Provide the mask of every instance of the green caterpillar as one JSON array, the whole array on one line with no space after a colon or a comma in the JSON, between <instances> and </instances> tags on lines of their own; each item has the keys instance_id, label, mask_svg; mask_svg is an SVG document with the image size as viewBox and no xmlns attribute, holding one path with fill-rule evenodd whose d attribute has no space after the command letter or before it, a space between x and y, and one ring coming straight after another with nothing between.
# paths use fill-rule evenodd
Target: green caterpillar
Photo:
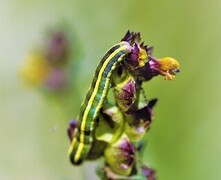
<instances>
[{"instance_id":1,"label":"green caterpillar","mask_svg":"<svg viewBox=\"0 0 221 180\"><path fill-rule=\"evenodd\" d=\"M113 71L122 60L124 56L131 52L132 48L130 44L125 41L123 41L111 47L106 53L102 59L98 66L90 88L88 91L84 101L83 102L80 109L80 113L78 119L78 124L77 131L73 139L68 152L71 162L76 165L81 164L83 160L87 158L93 142L94 123L104 102L108 92L110 88L110 82Z\"/></svg>"}]
</instances>

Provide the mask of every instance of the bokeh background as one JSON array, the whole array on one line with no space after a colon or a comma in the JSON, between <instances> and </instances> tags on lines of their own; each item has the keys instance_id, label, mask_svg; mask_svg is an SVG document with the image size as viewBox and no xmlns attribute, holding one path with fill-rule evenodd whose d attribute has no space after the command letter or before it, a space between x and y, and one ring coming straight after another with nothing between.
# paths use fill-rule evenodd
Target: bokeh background
<instances>
[{"instance_id":1,"label":"bokeh background","mask_svg":"<svg viewBox=\"0 0 221 180\"><path fill-rule=\"evenodd\" d=\"M81 180L96 179L93 163L86 163L80 167L73 167L69 162L67 154L69 143L66 133L67 125L70 119L76 118L80 104L88 88L97 64L106 50L121 39L127 30L140 31L145 42L155 47L154 53L155 57L171 56L179 60L181 67L181 72L173 82L164 81L161 76L154 79L144 85L148 98L159 97L159 102L155 109L155 120L145 139L148 143L143 159L157 170L157 175L160 180L184 180L209 179L214 180L221 179L221 131L220 92L221 62L220 58L221 38L221 0L186 0L180 1L172 0L162 1L139 0L135 1L129 0L113 0L109 1L99 0L93 1L83 0L79 1L71 0L0 0L0 7L0 156L0 180L52 179L57 180L64 179L68 180L75 179ZM34 87L27 87L23 81L19 72L24 63L27 55L35 46L41 47L45 40L44 36L50 28L56 29L57 26L69 34L70 50L70 58L68 66L71 87L67 93L53 93Z\"/></svg>"}]
</instances>

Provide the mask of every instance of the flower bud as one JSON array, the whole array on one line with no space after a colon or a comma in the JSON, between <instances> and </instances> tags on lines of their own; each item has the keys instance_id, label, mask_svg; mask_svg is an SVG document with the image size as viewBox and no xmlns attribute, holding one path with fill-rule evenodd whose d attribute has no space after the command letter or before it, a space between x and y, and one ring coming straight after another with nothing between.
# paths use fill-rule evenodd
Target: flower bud
<instances>
[{"instance_id":1,"label":"flower bud","mask_svg":"<svg viewBox=\"0 0 221 180\"><path fill-rule=\"evenodd\" d=\"M95 134L95 138L100 141L103 141L107 143L112 143L119 139L119 138L122 134L122 133L124 126L124 118L120 110L115 106L113 107L105 109L106 108L104 108L99 118L99 122L97 128L96 126Z\"/></svg>"},{"instance_id":2,"label":"flower bud","mask_svg":"<svg viewBox=\"0 0 221 180\"><path fill-rule=\"evenodd\" d=\"M67 131L68 136L70 140L71 142L74 137L77 129L77 120L72 120L69 122L69 126L67 130Z\"/></svg>"},{"instance_id":3,"label":"flower bud","mask_svg":"<svg viewBox=\"0 0 221 180\"><path fill-rule=\"evenodd\" d=\"M125 80L120 83L119 83L115 86L114 91L116 102L116 103L121 110L121 111L126 112L133 106L135 102L137 97L136 92L137 94L137 88L136 83L133 77L134 76L128 75L125 79Z\"/></svg>"},{"instance_id":4,"label":"flower bud","mask_svg":"<svg viewBox=\"0 0 221 180\"><path fill-rule=\"evenodd\" d=\"M67 62L69 47L69 45L67 35L64 31L57 31L59 32L55 32L51 33L49 38L48 38L46 50L46 54L48 62L53 66L60 66L66 64Z\"/></svg>"},{"instance_id":5,"label":"flower bud","mask_svg":"<svg viewBox=\"0 0 221 180\"><path fill-rule=\"evenodd\" d=\"M134 45L132 47L131 53L129 53L129 54L126 58L125 62L124 63L128 70L129 71L133 74L140 68L144 66L145 66L145 65L148 61L148 55L146 50L142 48L141 47L138 43L134 43Z\"/></svg>"},{"instance_id":6,"label":"flower bud","mask_svg":"<svg viewBox=\"0 0 221 180\"><path fill-rule=\"evenodd\" d=\"M153 115L153 108L157 101L157 99L152 99L154 100L149 101L148 105L147 105L144 107L133 112L131 112L127 114L125 114L125 118L127 121L127 123L125 123L125 129L124 131L132 142L141 140L141 139L145 134L147 129L149 128L152 121Z\"/></svg>"},{"instance_id":7,"label":"flower bud","mask_svg":"<svg viewBox=\"0 0 221 180\"><path fill-rule=\"evenodd\" d=\"M155 169L154 171L152 168L145 166L143 166L141 167L143 175L145 176L147 180L157 180Z\"/></svg>"},{"instance_id":8,"label":"flower bud","mask_svg":"<svg viewBox=\"0 0 221 180\"><path fill-rule=\"evenodd\" d=\"M123 134L120 139L116 142L107 146L104 152L105 160L105 161L110 168L113 172L118 174L127 176L131 174L135 160L135 149L133 145L125 134Z\"/></svg>"}]
</instances>

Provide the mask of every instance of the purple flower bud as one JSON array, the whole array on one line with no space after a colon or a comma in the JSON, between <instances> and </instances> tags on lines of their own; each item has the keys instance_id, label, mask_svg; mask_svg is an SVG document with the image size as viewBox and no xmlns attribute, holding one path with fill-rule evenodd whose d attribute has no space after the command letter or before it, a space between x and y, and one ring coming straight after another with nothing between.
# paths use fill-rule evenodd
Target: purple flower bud
<instances>
[{"instance_id":1,"label":"purple flower bud","mask_svg":"<svg viewBox=\"0 0 221 180\"><path fill-rule=\"evenodd\" d=\"M143 48L141 48L139 44L135 43L133 44L135 45L133 45L131 53L129 53L126 57L126 61L125 59L124 63L128 70L131 74L135 74L136 72L137 71L144 66L145 66L145 65L148 61L148 56L147 51Z\"/></svg>"},{"instance_id":2,"label":"purple flower bud","mask_svg":"<svg viewBox=\"0 0 221 180\"><path fill-rule=\"evenodd\" d=\"M60 31L61 32L56 32L51 34L51 37L49 37L48 42L46 53L47 58L51 65L55 66L59 66L65 64L67 60L68 52L68 42L66 34L64 32Z\"/></svg>"},{"instance_id":3,"label":"purple flower bud","mask_svg":"<svg viewBox=\"0 0 221 180\"><path fill-rule=\"evenodd\" d=\"M152 168L145 166L143 166L142 168L141 166L143 174L146 178L148 180L157 180L155 169L154 171Z\"/></svg>"},{"instance_id":4,"label":"purple flower bud","mask_svg":"<svg viewBox=\"0 0 221 180\"><path fill-rule=\"evenodd\" d=\"M111 169L114 172L120 175L130 175L131 172L135 161L135 149L133 145L125 134L123 134L120 139L116 142L107 146L104 153L105 159L105 161Z\"/></svg>"},{"instance_id":5,"label":"purple flower bud","mask_svg":"<svg viewBox=\"0 0 221 180\"><path fill-rule=\"evenodd\" d=\"M73 138L74 138L77 126L77 120L72 120L69 122L69 126L67 130L67 131L68 136L70 140L71 142Z\"/></svg>"},{"instance_id":6,"label":"purple flower bud","mask_svg":"<svg viewBox=\"0 0 221 180\"><path fill-rule=\"evenodd\" d=\"M141 38L140 37L140 32L136 33L128 31L122 40L123 41L127 41L132 46L132 50L126 58L125 64L127 67L129 71L135 71L139 68L143 67L146 63L148 60L148 55L150 55L152 53L153 49L153 47L146 45L144 45L144 42L140 43Z\"/></svg>"},{"instance_id":7,"label":"purple flower bud","mask_svg":"<svg viewBox=\"0 0 221 180\"><path fill-rule=\"evenodd\" d=\"M131 53L130 53L128 58L130 62L130 65L136 67L138 66L139 52L139 48L137 43L135 43L133 48L132 49Z\"/></svg>"},{"instance_id":8,"label":"purple flower bud","mask_svg":"<svg viewBox=\"0 0 221 180\"><path fill-rule=\"evenodd\" d=\"M122 82L117 84L114 90L116 101L116 103L123 112L127 112L133 105L136 99L136 95L137 91L136 83L134 79L131 75L128 75L126 79Z\"/></svg>"},{"instance_id":9,"label":"purple flower bud","mask_svg":"<svg viewBox=\"0 0 221 180\"><path fill-rule=\"evenodd\" d=\"M45 86L50 90L62 90L66 88L67 84L67 78L64 71L61 69L56 69L54 68L50 70L48 74L47 78L45 82Z\"/></svg>"}]
</instances>

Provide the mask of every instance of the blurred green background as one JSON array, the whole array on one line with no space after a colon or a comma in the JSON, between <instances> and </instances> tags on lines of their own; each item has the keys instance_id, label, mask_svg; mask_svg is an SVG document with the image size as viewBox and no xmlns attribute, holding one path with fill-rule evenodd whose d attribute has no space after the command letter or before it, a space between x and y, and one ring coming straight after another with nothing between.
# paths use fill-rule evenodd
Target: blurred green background
<instances>
[{"instance_id":1,"label":"blurred green background","mask_svg":"<svg viewBox=\"0 0 221 180\"><path fill-rule=\"evenodd\" d=\"M109 1L99 0L94 1L56 0L1 0L0 11L0 142L0 180L49 179L57 180L64 179L76 179L83 180L95 178L94 171L94 164L87 163L80 167L73 167L69 162L67 154L69 143L66 133L67 124L69 120L77 116L80 104L89 86L97 64L104 53L108 48L120 40L128 29L141 32L142 38L145 42L155 47L153 56L158 57L171 56L179 60L181 67L181 72L173 82L164 81L160 76L144 85L148 98L159 97L159 102L155 109L155 118L150 130L147 135L148 146L145 150L145 156L143 160L157 170L157 175L160 180L183 180L210 179L214 180L221 179L221 133L220 92L221 62L220 58L221 38L221 0L192 0L178 1L174 0L160 1L139 0L135 1L129 0L113 0ZM72 40L76 47L75 54L75 65L73 78L74 86L70 97L49 98L37 89L31 89L24 86L18 72L27 54L34 45L42 40L43 35L46 30L63 20L73 34Z\"/></svg>"}]
</instances>

